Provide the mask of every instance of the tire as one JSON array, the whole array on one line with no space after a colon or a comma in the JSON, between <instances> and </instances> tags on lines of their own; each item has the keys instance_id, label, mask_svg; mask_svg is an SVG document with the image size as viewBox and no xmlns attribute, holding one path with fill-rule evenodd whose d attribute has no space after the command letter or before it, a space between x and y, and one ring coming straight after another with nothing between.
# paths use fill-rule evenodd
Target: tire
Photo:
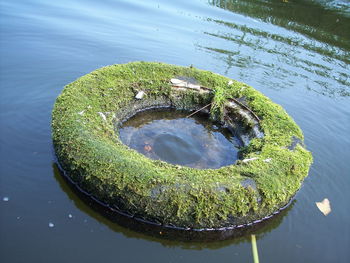
<instances>
[{"instance_id":1,"label":"tire","mask_svg":"<svg viewBox=\"0 0 350 263\"><path fill-rule=\"evenodd\" d=\"M301 186L312 162L311 153L304 148L302 131L281 106L276 104L256 90L244 84L210 72L188 67L183 67L159 63L136 62L127 64L107 66L92 72L67 85L56 100L52 115L52 134L54 147L59 164L73 182L96 199L119 212L150 222L183 229L217 229L241 227L257 222L269 217L287 205ZM195 169L150 159L123 144L119 139L118 130L122 122L139 111L156 107L173 107L178 109L193 110L199 109L211 102L210 115L233 130L243 129L249 132L241 152L241 159L234 164L216 169ZM183 79L190 84L182 86L177 83L176 79ZM141 91L145 94L141 99L134 98Z\"/></svg>"}]
</instances>

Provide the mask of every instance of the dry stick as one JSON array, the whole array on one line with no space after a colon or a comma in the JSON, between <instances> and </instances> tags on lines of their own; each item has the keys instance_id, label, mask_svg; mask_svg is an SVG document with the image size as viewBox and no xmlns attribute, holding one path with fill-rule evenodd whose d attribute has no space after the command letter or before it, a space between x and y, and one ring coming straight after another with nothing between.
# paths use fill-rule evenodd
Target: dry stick
<instances>
[{"instance_id":1,"label":"dry stick","mask_svg":"<svg viewBox=\"0 0 350 263\"><path fill-rule=\"evenodd\" d=\"M185 117L188 118L192 116L198 112L204 109L212 104L213 103L210 103L205 106L201 108L187 116Z\"/></svg>"}]
</instances>

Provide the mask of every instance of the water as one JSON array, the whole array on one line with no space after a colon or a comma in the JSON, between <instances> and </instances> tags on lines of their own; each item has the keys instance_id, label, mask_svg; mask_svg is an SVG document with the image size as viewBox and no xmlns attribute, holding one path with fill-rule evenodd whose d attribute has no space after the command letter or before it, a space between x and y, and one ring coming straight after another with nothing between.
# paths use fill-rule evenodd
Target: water
<instances>
[{"instance_id":1,"label":"water","mask_svg":"<svg viewBox=\"0 0 350 263\"><path fill-rule=\"evenodd\" d=\"M121 141L133 149L154 160L162 160L168 163L182 165L199 169L218 168L232 164L238 159L238 155L239 147L244 146L239 137L235 137L229 130L222 127L217 123L213 123L209 120L207 115L198 113L188 118L189 112L171 110L159 109L155 110L145 111L137 114L123 123L122 127L119 131Z\"/></svg>"},{"instance_id":2,"label":"water","mask_svg":"<svg viewBox=\"0 0 350 263\"><path fill-rule=\"evenodd\" d=\"M0 257L2 262L95 262L102 259L109 262L252 262L250 236L222 242L201 243L169 241L134 232L113 223L92 209L73 192L59 174L55 165L50 132L51 112L55 99L67 83L101 66L138 60L157 61L206 69L248 83L284 107L304 131L306 145L313 154L314 161L309 174L290 209L256 233L261 262L347 262L350 255L350 214L349 210L350 188L350 80L350 14L348 1L326 1L292 0L286 2L274 0L254 1L207 1L203 0L185 1L135 1L89 0L85 1L1 0L0 5L0 103L0 171L1 175L0 188ZM332 212L325 218L314 204L326 197L331 201Z\"/></svg>"}]
</instances>

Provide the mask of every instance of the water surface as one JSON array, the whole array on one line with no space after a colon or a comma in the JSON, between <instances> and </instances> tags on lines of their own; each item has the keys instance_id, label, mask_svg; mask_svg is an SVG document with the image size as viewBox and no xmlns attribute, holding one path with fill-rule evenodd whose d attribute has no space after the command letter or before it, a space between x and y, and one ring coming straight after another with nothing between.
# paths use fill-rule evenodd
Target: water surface
<instances>
[{"instance_id":1,"label":"water surface","mask_svg":"<svg viewBox=\"0 0 350 263\"><path fill-rule=\"evenodd\" d=\"M159 61L209 70L249 84L283 106L303 130L307 148L313 153L314 161L309 174L290 209L265 228L256 233L261 262L348 262L350 255L350 216L348 200L350 200L350 75L350 9L348 1L275 0L219 1L111 0L87 1L1 0L0 5L0 179L0 258L2 262L94 262L102 260L108 262L252 262L250 236L223 242L200 243L168 241L131 231L107 220L80 199L67 185L58 173L52 148L50 125L52 108L56 98L65 85L101 66L132 61ZM332 212L325 218L314 204L326 197L331 201Z\"/></svg>"},{"instance_id":2,"label":"water surface","mask_svg":"<svg viewBox=\"0 0 350 263\"><path fill-rule=\"evenodd\" d=\"M172 109L154 109L138 113L123 123L119 131L121 141L131 148L136 150L149 158L156 160L161 160L173 164L177 164L199 169L218 168L232 164L238 159L238 155L239 147L243 146L240 137L233 135L228 129L210 121L207 115L200 113L187 117L191 113L184 111L180 111Z\"/></svg>"}]
</instances>

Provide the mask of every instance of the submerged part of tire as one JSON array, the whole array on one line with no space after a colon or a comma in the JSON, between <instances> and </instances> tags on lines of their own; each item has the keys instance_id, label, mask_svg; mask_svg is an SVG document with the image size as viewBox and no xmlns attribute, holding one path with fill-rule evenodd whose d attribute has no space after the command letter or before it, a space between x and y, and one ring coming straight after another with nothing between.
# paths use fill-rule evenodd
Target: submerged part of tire
<instances>
[{"instance_id":1,"label":"submerged part of tire","mask_svg":"<svg viewBox=\"0 0 350 263\"><path fill-rule=\"evenodd\" d=\"M186 229L220 229L241 227L268 217L286 205L297 192L308 172L313 157L302 145L303 137L301 130L282 107L272 102L258 91L244 84L207 71L158 63L135 62L127 64L104 67L82 77L65 87L61 95L57 98L52 115L52 130L54 147L59 163L73 182L96 199L114 209L149 222ZM235 164L217 169L195 169L150 159L123 144L119 139L118 130L122 122L139 111L157 107L171 107L190 111L200 109L207 105L203 110L209 111L211 118L224 124L236 133L245 134L242 138L245 145L240 152L241 158Z\"/></svg>"}]
</instances>

